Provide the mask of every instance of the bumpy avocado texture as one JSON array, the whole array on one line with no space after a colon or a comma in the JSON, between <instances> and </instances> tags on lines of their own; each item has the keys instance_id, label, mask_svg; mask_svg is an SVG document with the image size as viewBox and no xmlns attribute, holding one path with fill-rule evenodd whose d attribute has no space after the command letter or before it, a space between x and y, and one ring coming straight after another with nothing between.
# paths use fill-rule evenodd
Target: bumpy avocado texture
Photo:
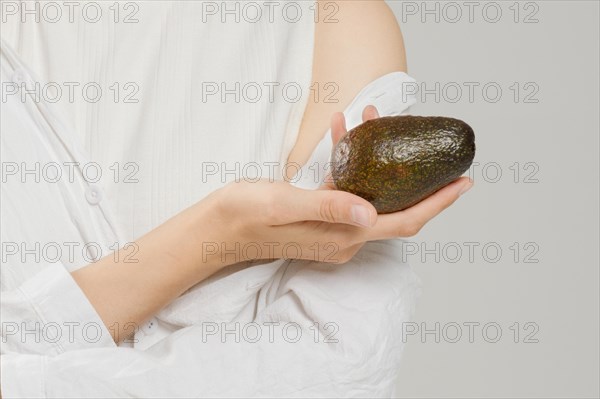
<instances>
[{"instance_id":1,"label":"bumpy avocado texture","mask_svg":"<svg viewBox=\"0 0 600 399\"><path fill-rule=\"evenodd\" d=\"M334 147L332 155L332 176L335 188L355 194L371 202L380 214L395 212L405 209L419 202L459 177L471 166L475 153L475 141L473 129L465 122L453 118L433 116L406 116L383 117L367 121L348 132Z\"/></svg>"}]
</instances>

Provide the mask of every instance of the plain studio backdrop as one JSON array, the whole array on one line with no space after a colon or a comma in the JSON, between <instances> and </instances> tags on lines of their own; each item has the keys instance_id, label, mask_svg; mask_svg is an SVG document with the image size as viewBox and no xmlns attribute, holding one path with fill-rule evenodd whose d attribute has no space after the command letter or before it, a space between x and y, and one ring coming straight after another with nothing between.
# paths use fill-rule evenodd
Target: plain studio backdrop
<instances>
[{"instance_id":1,"label":"plain studio backdrop","mask_svg":"<svg viewBox=\"0 0 600 399\"><path fill-rule=\"evenodd\" d=\"M406 324L404 339L408 343L398 379L398 393L403 397L599 397L599 201L599 3L595 1L508 1L486 2L388 1L403 29L407 50L409 73L421 83L408 89L418 91L419 102L412 109L412 114L453 116L469 122L476 132L477 155L471 173L476 186L450 209L405 243L405 255L423 281L424 290L414 323Z\"/></svg>"}]
</instances>

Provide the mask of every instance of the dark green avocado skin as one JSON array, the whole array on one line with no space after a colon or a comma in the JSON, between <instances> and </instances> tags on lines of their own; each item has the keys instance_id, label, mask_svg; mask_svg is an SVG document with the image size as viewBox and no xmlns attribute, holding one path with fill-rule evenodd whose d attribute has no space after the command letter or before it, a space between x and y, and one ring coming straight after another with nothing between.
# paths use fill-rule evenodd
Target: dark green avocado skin
<instances>
[{"instance_id":1,"label":"dark green avocado skin","mask_svg":"<svg viewBox=\"0 0 600 399\"><path fill-rule=\"evenodd\" d=\"M380 214L396 212L414 205L459 177L471 166L475 153L475 139L473 129L463 121L452 118L432 116L406 116L383 117L367 121L348 132L334 147L332 155L332 176L335 188L355 194L371 202Z\"/></svg>"}]
</instances>

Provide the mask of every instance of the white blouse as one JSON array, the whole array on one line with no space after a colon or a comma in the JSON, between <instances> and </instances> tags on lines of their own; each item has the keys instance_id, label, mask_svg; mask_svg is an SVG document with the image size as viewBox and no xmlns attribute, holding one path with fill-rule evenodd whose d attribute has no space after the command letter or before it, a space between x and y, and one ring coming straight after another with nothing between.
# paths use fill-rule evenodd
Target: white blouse
<instances>
[{"instance_id":1,"label":"white blouse","mask_svg":"<svg viewBox=\"0 0 600 399\"><path fill-rule=\"evenodd\" d=\"M9 17L2 27L1 65L2 247L1 278L1 387L3 397L105 397L392 396L404 342L402 334L411 316L419 290L419 281L403 259L400 240L370 242L344 267L305 261L281 260L251 267L233 267L197 285L142 326L131 343L115 346L108 331L69 273L122 246L235 177L251 177L255 170L242 166L257 163L260 175L277 176L294 142L309 94L314 19L230 23L225 30L213 2L136 2L137 7L120 9L119 18L138 18L138 24L123 25L110 21L77 20L62 24L21 22ZM403 113L415 100L403 92L403 84L415 81L399 71L382 77L364 88L345 111L349 129L359 123L365 104L376 104L382 116ZM275 87L272 82L289 83L287 91L252 103L254 86ZM326 135L305 168L327 162L332 145ZM318 185L322 177L304 173L296 184L307 189ZM111 2L99 2L105 15L117 18ZM239 92L212 92L235 87L235 81L248 88ZM295 2L310 16L310 2ZM300 87L300 99L292 96L293 87ZM78 96L78 88L86 85L86 94ZM94 87L103 93L94 102ZM73 87L73 101L65 95Z\"/></svg>"},{"instance_id":2,"label":"white blouse","mask_svg":"<svg viewBox=\"0 0 600 399\"><path fill-rule=\"evenodd\" d=\"M265 2L260 8L262 17L256 18L258 8L239 2L164 1L121 2L100 1L88 6L66 6L60 1L57 9L39 3L25 2L15 11L5 6L1 36L46 83L38 89L43 98L53 101L94 160L102 166L103 178L101 183L116 212L126 239L132 241L236 177L252 177L258 169L265 176L281 176L281 166L294 145L306 104L316 93L311 87L314 32L314 4L310 1ZM257 6L264 2L248 2Z\"/></svg>"}]
</instances>

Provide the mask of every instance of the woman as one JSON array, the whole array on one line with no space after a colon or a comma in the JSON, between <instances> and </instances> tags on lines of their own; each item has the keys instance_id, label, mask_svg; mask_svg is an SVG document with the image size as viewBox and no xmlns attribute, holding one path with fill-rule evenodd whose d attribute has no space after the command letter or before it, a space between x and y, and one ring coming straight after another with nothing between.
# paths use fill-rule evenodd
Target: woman
<instances>
[{"instance_id":1,"label":"woman","mask_svg":"<svg viewBox=\"0 0 600 399\"><path fill-rule=\"evenodd\" d=\"M61 259L59 268L17 260L3 265L3 320L19 327L22 320L61 321L63 339L22 342L23 331L3 329L2 390L5 396L65 396L324 395L390 395L401 345L388 335L411 312L391 313L385 321L386 309L411 309L410 295L402 293L402 286L413 293L415 282L406 269L398 267L398 247L380 241L366 245L359 257L353 257L367 241L410 236L472 186L468 179L460 179L409 210L380 216L365 199L324 186L319 190L304 190L279 180L226 182L206 179L208 166L250 162L275 163L276 174L294 177L280 160L304 166L327 132L329 120L334 143L345 133L344 116L356 117L350 109L361 90L387 74L406 71L402 38L394 17L383 1L287 3L310 18L287 14L256 22L227 17L244 10L241 4L224 11L216 3L141 3L134 8L136 25L116 25L116 13L106 5L102 15L112 16L91 24L87 19L60 25L36 24L14 19L3 26L3 36L46 82L99 81L118 88L134 81L142 90L137 102L121 104L111 99L58 102L58 106L104 171L133 160L139 171L137 184L105 183L92 187L84 177L65 188L72 198L86 197L90 210L68 205L55 207L56 219L48 219L47 228L83 242L95 241L107 254L116 240L122 249L95 262ZM338 314L343 338L338 345L318 346L306 335L293 345L278 341L256 346L243 343L243 354L232 345L203 346L199 340L207 325L197 325L180 296L195 285L206 304L199 321L323 321ZM235 81L257 83L297 83L302 92L300 101L269 100L255 103L244 93L238 102ZM24 227L3 232L13 243L30 240L36 227L35 204L15 203L13 223ZM64 136L46 139L51 152L30 155L78 162L84 158ZM14 117L3 123L3 143L33 126L21 126L22 115L40 112L13 101ZM67 341L64 325L97 321L100 339L90 340L87 334ZM18 56L3 49L9 58L5 81L20 71ZM310 303L325 280L335 300ZM315 100L315 89L323 89L332 82L335 101ZM43 108L41 117L56 131L67 130ZM291 256L282 250L291 242L298 250L292 257L307 261L267 261ZM3 185L3 200L16 192L41 188ZM374 107L366 107L362 120L379 117ZM135 332L136 341L114 346ZM322 262L347 263L333 269ZM56 198L51 185L43 195ZM252 254L237 248L260 248ZM16 161L25 156L17 151L12 155ZM358 309L368 297L370 307ZM236 384L230 384L230 372L236 376ZM212 95L217 86L225 95ZM78 221L63 227L65 219ZM344 314L349 302L356 306ZM407 104L398 104L399 113Z\"/></svg>"}]
</instances>

